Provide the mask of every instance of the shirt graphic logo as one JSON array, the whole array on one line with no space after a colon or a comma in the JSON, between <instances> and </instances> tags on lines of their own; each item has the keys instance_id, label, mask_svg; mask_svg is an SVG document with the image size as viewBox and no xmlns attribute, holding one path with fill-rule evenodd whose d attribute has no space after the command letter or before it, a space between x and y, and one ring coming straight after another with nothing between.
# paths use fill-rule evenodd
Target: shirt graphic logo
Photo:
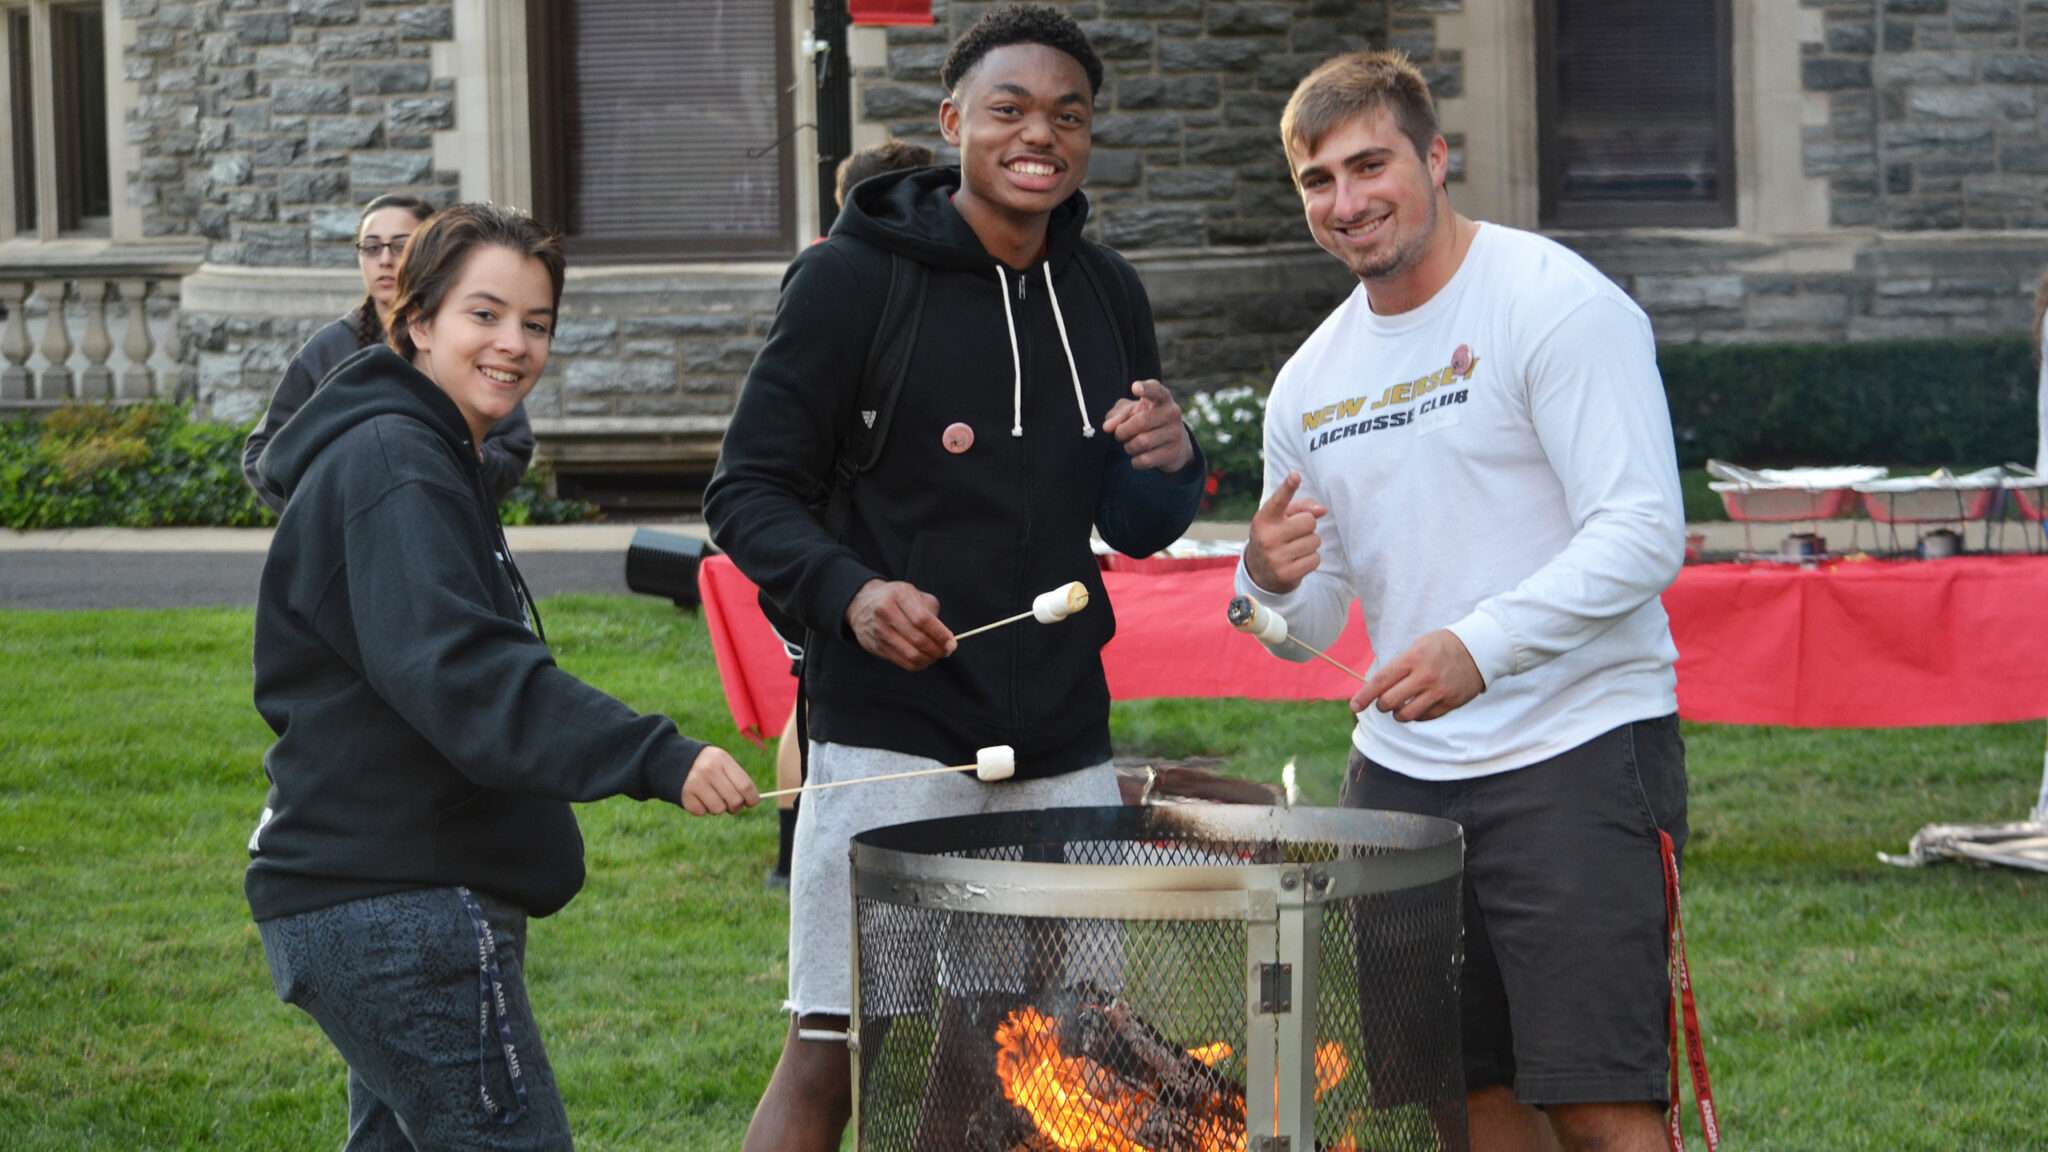
<instances>
[{"instance_id":1,"label":"shirt graphic logo","mask_svg":"<svg viewBox=\"0 0 2048 1152\"><path fill-rule=\"evenodd\" d=\"M1481 360L1465 343L1454 350L1448 365L1422 377L1386 387L1375 397L1369 392L1302 414L1303 433L1319 433L1310 437L1309 450L1314 451L1332 442L1372 432L1413 426L1431 412L1467 402L1469 388L1448 389L1471 380ZM1324 430L1330 423L1342 425Z\"/></svg>"}]
</instances>

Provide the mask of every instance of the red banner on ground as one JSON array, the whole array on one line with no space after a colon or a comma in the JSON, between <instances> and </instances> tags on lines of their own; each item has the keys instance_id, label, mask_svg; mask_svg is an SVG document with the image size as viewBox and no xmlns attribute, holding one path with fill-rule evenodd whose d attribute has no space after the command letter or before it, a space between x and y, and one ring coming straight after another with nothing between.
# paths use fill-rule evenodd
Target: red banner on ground
<instances>
[{"instance_id":1,"label":"red banner on ground","mask_svg":"<svg viewBox=\"0 0 2048 1152\"><path fill-rule=\"evenodd\" d=\"M1677 646L1680 712L1697 721L1805 727L1897 727L2010 722L2048 717L2048 660L2042 659L2040 638L2048 635L2048 557L1970 557L1919 563L1840 563L1809 571L1777 564L1688 566L1663 597ZM1346 699L1357 683L1327 664L1282 662L1226 622L1224 608L1231 596L1232 566L1155 560L1113 566L1102 575L1119 627L1103 656L1112 698L1207 697ZM795 698L788 660L758 611L752 584L723 556L705 560L698 577L716 659L734 721L752 739L779 732ZM1331 657L1353 668L1366 669L1370 654L1357 607Z\"/></svg>"}]
</instances>

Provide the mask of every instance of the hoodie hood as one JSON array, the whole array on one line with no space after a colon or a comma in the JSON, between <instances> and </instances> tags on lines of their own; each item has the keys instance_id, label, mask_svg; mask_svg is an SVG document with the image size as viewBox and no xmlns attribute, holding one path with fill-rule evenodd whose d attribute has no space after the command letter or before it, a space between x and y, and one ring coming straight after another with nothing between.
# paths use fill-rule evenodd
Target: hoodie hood
<instances>
[{"instance_id":1,"label":"hoodie hood","mask_svg":"<svg viewBox=\"0 0 2048 1152\"><path fill-rule=\"evenodd\" d=\"M832 233L849 235L935 268L984 274L998 264L951 202L962 177L957 167L934 167L882 174L856 185L833 226ZM1079 241L1090 210L1084 193L1077 191L1052 211L1048 227L1048 260L1063 264Z\"/></svg>"},{"instance_id":2,"label":"hoodie hood","mask_svg":"<svg viewBox=\"0 0 2048 1152\"><path fill-rule=\"evenodd\" d=\"M987 252L972 228L951 203L961 181L958 167L916 169L874 177L857 185L834 226L833 235L858 239L932 268L996 277L1008 332L1012 375L1013 415L1009 435L1023 437L1023 357L1011 297L1011 276L1016 276L1017 299L1023 300L1032 271L1010 269ZM1055 267L1066 268L1073 260L1089 210L1085 195L1078 190L1050 213L1045 258L1032 266L1042 278L1057 321L1059 338L1074 396L1081 435L1091 439L1097 431L1088 415L1084 390L1054 280Z\"/></svg>"},{"instance_id":3,"label":"hoodie hood","mask_svg":"<svg viewBox=\"0 0 2048 1152\"><path fill-rule=\"evenodd\" d=\"M390 347L380 344L361 350L337 365L326 381L277 433L258 460L257 470L274 490L282 492L287 500L320 454L341 435L371 418L386 414L404 414L430 427L468 459L476 459L467 426L453 400Z\"/></svg>"}]
</instances>

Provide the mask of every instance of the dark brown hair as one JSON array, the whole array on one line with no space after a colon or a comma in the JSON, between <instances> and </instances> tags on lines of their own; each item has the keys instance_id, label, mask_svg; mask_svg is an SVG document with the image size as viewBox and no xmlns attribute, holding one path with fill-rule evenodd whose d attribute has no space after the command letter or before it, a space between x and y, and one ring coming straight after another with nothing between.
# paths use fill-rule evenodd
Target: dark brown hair
<instances>
[{"instance_id":1,"label":"dark brown hair","mask_svg":"<svg viewBox=\"0 0 2048 1152\"><path fill-rule=\"evenodd\" d=\"M560 241L526 214L483 202L460 203L432 216L413 234L397 273L397 296L385 322L388 344L409 362L418 354L410 333L410 325L434 318L473 253L481 247L496 245L541 262L550 277L554 306L558 308L564 281L565 261Z\"/></svg>"},{"instance_id":2,"label":"dark brown hair","mask_svg":"<svg viewBox=\"0 0 2048 1152\"><path fill-rule=\"evenodd\" d=\"M843 206L846 195L854 186L867 179L887 172L931 166L935 153L928 147L892 138L882 144L858 151L842 160L836 169L835 200Z\"/></svg>"},{"instance_id":3,"label":"dark brown hair","mask_svg":"<svg viewBox=\"0 0 2048 1152\"><path fill-rule=\"evenodd\" d=\"M1383 107L1389 109L1398 127L1425 160L1440 128L1427 81L1403 53L1396 51L1353 52L1331 58L1315 68L1297 86L1283 112L1279 130L1293 170L1295 156L1313 152L1329 133L1358 117Z\"/></svg>"},{"instance_id":4,"label":"dark brown hair","mask_svg":"<svg viewBox=\"0 0 2048 1152\"><path fill-rule=\"evenodd\" d=\"M377 196L367 203L361 211L355 233L355 243L360 241L363 228L370 216L379 211L393 208L405 211L414 217L417 222L423 222L434 214L434 206L426 200L412 195L388 193ZM384 341L383 321L373 297L366 294L364 300L347 318L360 347Z\"/></svg>"}]
</instances>

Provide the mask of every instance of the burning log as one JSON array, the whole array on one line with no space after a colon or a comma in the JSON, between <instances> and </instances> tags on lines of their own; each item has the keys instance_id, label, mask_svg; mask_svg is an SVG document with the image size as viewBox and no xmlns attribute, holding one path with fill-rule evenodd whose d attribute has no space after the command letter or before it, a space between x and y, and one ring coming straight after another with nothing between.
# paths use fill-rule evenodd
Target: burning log
<instances>
[{"instance_id":1,"label":"burning log","mask_svg":"<svg viewBox=\"0 0 2048 1152\"><path fill-rule=\"evenodd\" d=\"M1244 1092L1236 1083L1154 1030L1122 999L1085 985L1049 997L1045 1009L1030 1004L1008 1015L996 1032L996 1077L1012 1113L1029 1121L1022 1138L997 1147L1064 1152L1221 1152L1245 1148L1247 1132ZM1010 1138L997 1122L986 1129L999 1140Z\"/></svg>"}]
</instances>

